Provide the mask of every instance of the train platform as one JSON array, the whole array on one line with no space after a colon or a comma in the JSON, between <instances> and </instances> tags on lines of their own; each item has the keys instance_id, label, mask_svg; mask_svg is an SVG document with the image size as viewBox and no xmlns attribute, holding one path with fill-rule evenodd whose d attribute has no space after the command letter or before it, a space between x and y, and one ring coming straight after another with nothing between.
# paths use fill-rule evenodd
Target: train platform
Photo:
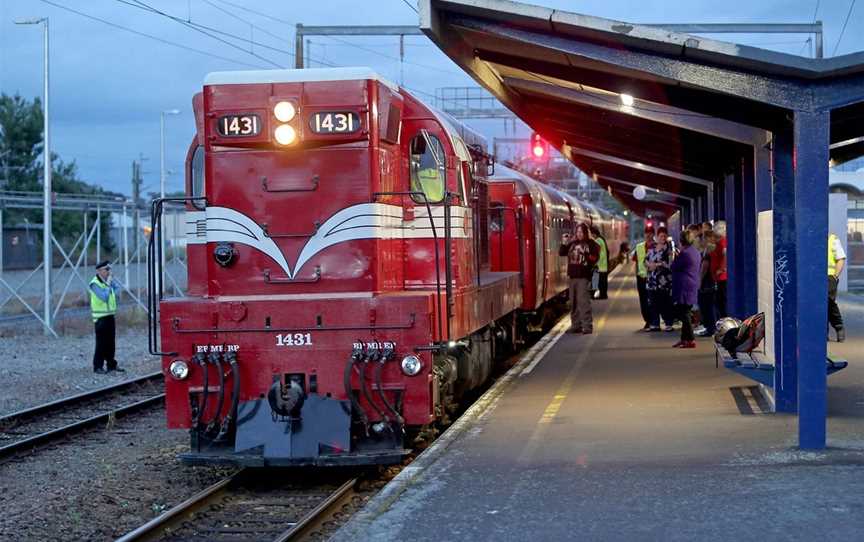
<instances>
[{"instance_id":1,"label":"train platform","mask_svg":"<svg viewBox=\"0 0 864 542\"><path fill-rule=\"evenodd\" d=\"M619 540L724 540L755 537L770 540L855 539L864 527L864 391L864 361L860 353L864 337L864 305L852 296L844 298L849 339L845 344L830 343L829 351L850 361L850 367L829 379L829 449L809 453L796 449L796 416L769 413L767 402L753 382L722 368L715 368L712 341L703 338L695 350L672 349L679 333L642 333L633 275L625 271L610 279L610 300L594 303L595 335L565 335L566 323L559 324L416 461L406 468L332 539L337 540Z\"/></svg>"}]
</instances>

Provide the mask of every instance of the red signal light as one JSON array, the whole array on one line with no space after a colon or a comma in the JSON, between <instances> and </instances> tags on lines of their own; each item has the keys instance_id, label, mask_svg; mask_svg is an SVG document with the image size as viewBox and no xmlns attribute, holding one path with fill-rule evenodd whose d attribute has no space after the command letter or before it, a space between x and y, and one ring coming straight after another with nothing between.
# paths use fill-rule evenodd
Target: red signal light
<instances>
[{"instance_id":1,"label":"red signal light","mask_svg":"<svg viewBox=\"0 0 864 542\"><path fill-rule=\"evenodd\" d=\"M540 145L535 145L532 152L535 157L540 158L544 156L545 152L544 148Z\"/></svg>"},{"instance_id":2,"label":"red signal light","mask_svg":"<svg viewBox=\"0 0 864 542\"><path fill-rule=\"evenodd\" d=\"M541 137L539 133L534 132L531 136L531 152L532 156L536 159L541 159L545 157L547 153L548 147L548 143Z\"/></svg>"}]
</instances>

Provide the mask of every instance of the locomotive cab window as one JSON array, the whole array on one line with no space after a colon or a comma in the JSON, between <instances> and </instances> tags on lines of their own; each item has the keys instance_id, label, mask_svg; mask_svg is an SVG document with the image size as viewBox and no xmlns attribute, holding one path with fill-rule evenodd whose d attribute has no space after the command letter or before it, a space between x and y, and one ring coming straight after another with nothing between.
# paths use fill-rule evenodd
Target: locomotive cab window
<instances>
[{"instance_id":1,"label":"locomotive cab window","mask_svg":"<svg viewBox=\"0 0 864 542\"><path fill-rule=\"evenodd\" d=\"M190 175L191 197L203 197L205 193L204 153L204 147L199 145L195 148L190 165ZM193 205L199 209L203 209L205 205L203 201L192 201Z\"/></svg>"},{"instance_id":2,"label":"locomotive cab window","mask_svg":"<svg viewBox=\"0 0 864 542\"><path fill-rule=\"evenodd\" d=\"M439 139L425 130L421 130L420 134L414 137L410 143L410 191L415 192L422 192L430 203L438 203L442 201L445 193L446 165L446 159L443 146ZM423 197L411 196L419 203L423 203Z\"/></svg>"}]
</instances>

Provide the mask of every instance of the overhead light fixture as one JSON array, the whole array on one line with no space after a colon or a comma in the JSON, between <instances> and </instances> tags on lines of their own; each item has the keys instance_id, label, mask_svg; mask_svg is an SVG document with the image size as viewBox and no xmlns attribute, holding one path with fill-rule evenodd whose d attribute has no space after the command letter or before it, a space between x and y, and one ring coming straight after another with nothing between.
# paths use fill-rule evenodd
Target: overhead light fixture
<instances>
[{"instance_id":1,"label":"overhead light fixture","mask_svg":"<svg viewBox=\"0 0 864 542\"><path fill-rule=\"evenodd\" d=\"M621 101L624 106L630 107L634 105L634 98L631 94L621 93L620 96Z\"/></svg>"}]
</instances>

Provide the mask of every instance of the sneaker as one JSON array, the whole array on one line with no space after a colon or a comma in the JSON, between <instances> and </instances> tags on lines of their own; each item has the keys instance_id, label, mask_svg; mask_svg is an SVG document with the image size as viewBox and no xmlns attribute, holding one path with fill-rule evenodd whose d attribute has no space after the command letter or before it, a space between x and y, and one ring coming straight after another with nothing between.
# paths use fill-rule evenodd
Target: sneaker
<instances>
[{"instance_id":1,"label":"sneaker","mask_svg":"<svg viewBox=\"0 0 864 542\"><path fill-rule=\"evenodd\" d=\"M118 367L113 367L115 368L108 369L107 373L108 372L125 372L125 369Z\"/></svg>"},{"instance_id":2,"label":"sneaker","mask_svg":"<svg viewBox=\"0 0 864 542\"><path fill-rule=\"evenodd\" d=\"M661 329L659 325L655 326L651 326L646 330L649 332L659 332Z\"/></svg>"},{"instance_id":3,"label":"sneaker","mask_svg":"<svg viewBox=\"0 0 864 542\"><path fill-rule=\"evenodd\" d=\"M94 373L99 374L106 374L109 372L104 368L96 368L95 370L94 368Z\"/></svg>"},{"instance_id":4,"label":"sneaker","mask_svg":"<svg viewBox=\"0 0 864 542\"><path fill-rule=\"evenodd\" d=\"M649 323L648 325L647 322L640 331L646 332L650 331L651 327Z\"/></svg>"},{"instance_id":5,"label":"sneaker","mask_svg":"<svg viewBox=\"0 0 864 542\"><path fill-rule=\"evenodd\" d=\"M667 332L673 332L674 330L674 326L672 325L666 325L664 329Z\"/></svg>"},{"instance_id":6,"label":"sneaker","mask_svg":"<svg viewBox=\"0 0 864 542\"><path fill-rule=\"evenodd\" d=\"M713 336L713 332L708 331L707 329L703 329L702 331L694 331L694 335L695 335L699 337L708 337Z\"/></svg>"},{"instance_id":7,"label":"sneaker","mask_svg":"<svg viewBox=\"0 0 864 542\"><path fill-rule=\"evenodd\" d=\"M694 334L698 335L703 333L706 331L706 327L703 325L699 325L693 330L694 332Z\"/></svg>"},{"instance_id":8,"label":"sneaker","mask_svg":"<svg viewBox=\"0 0 864 542\"><path fill-rule=\"evenodd\" d=\"M684 346L685 342L684 341L680 341L671 346L674 348L680 348Z\"/></svg>"},{"instance_id":9,"label":"sneaker","mask_svg":"<svg viewBox=\"0 0 864 542\"><path fill-rule=\"evenodd\" d=\"M682 347L681 345L680 348L685 349L691 349L696 347L695 341L687 341L682 343Z\"/></svg>"}]
</instances>

